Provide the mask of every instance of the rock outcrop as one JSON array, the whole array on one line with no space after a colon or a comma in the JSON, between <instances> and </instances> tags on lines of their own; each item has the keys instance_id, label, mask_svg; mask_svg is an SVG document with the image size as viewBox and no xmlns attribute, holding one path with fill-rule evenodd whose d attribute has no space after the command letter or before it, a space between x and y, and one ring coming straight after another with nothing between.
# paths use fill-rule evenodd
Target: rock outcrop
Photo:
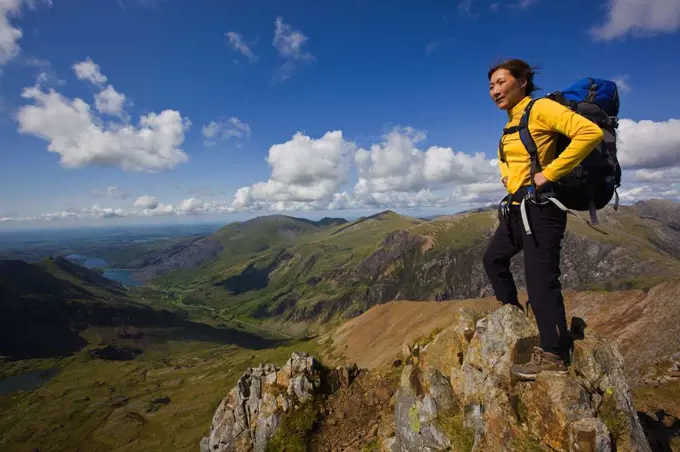
<instances>
[{"instance_id":1,"label":"rock outcrop","mask_svg":"<svg viewBox=\"0 0 680 452\"><path fill-rule=\"evenodd\" d=\"M340 387L349 385L358 372L356 366L342 367L329 372L314 357L304 353L294 352L282 368L278 369L272 364L261 365L255 368L250 368L242 375L237 384L220 403L213 417L209 435L203 438L200 445L201 452L252 451L264 452L280 426L284 414L293 412L307 402L311 402L319 395L335 392Z\"/></svg>"},{"instance_id":2,"label":"rock outcrop","mask_svg":"<svg viewBox=\"0 0 680 452\"><path fill-rule=\"evenodd\" d=\"M221 403L214 415L209 435L201 443L201 452L262 451L292 447L307 450L380 450L389 452L444 451L521 451L536 450L578 452L652 452L633 404L631 391L625 376L623 357L611 343L590 332L576 331L569 372L543 372L532 381L521 381L511 374L511 365L529 360L533 348L540 342L534 320L508 304L481 318L470 309L460 308L448 327L414 344L405 344L400 380L388 380L353 366L330 370L305 353L294 353L280 370L270 364L248 369ZM288 437L298 434L304 429L302 441L292 442ZM386 383L397 389L393 396ZM347 422L348 416L362 421Z\"/></svg>"},{"instance_id":3,"label":"rock outcrop","mask_svg":"<svg viewBox=\"0 0 680 452\"><path fill-rule=\"evenodd\" d=\"M321 383L318 363L314 358L301 353L295 353L279 371L272 364L248 369L235 386L222 401L214 414L209 436L202 439L201 452L213 451L222 452L238 450L262 452L280 424L281 414L293 409L297 404L312 398L314 391L319 390Z\"/></svg>"},{"instance_id":4,"label":"rock outcrop","mask_svg":"<svg viewBox=\"0 0 680 452\"><path fill-rule=\"evenodd\" d=\"M533 450L580 451L651 451L633 406L631 392L623 372L623 360L616 348L597 336L589 334L574 343L572 362L568 375L545 371L533 381L518 381L510 372L512 364L524 362L529 359L533 346L538 345L538 332L534 322L513 306L505 306L476 322L469 311L461 309L457 321L437 335L430 344L417 348L410 348L395 403L396 437L389 445L390 451L449 450L501 450L512 451ZM450 347L441 348L441 342L449 343Z\"/></svg>"}]
</instances>

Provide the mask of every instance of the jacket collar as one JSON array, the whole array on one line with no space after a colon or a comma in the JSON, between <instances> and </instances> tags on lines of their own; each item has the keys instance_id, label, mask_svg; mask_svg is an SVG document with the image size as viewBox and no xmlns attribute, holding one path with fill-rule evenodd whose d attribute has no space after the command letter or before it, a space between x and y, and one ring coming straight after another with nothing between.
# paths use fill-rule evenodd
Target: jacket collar
<instances>
[{"instance_id":1,"label":"jacket collar","mask_svg":"<svg viewBox=\"0 0 680 452\"><path fill-rule=\"evenodd\" d=\"M523 99L510 109L507 112L508 116L508 120L511 122L515 121L519 121L526 107L531 100L531 96L526 95Z\"/></svg>"}]
</instances>

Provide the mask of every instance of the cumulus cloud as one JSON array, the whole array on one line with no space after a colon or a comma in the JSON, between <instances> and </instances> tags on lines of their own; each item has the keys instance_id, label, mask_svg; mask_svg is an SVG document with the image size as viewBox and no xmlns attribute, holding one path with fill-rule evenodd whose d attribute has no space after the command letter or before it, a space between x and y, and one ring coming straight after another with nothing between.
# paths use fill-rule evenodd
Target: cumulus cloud
<instances>
[{"instance_id":1,"label":"cumulus cloud","mask_svg":"<svg viewBox=\"0 0 680 452\"><path fill-rule=\"evenodd\" d=\"M118 208L111 208L101 207L98 205L93 205L92 207L79 209L67 209L55 212L48 213L35 217L22 218L25 220L37 220L52 221L71 220L118 218L127 216L125 210Z\"/></svg>"},{"instance_id":2,"label":"cumulus cloud","mask_svg":"<svg viewBox=\"0 0 680 452\"><path fill-rule=\"evenodd\" d=\"M422 146L426 139L425 133L409 127L391 129L380 141L363 150L347 139L341 131L330 131L317 138L310 137L301 132L296 133L289 141L271 146L266 160L271 168L270 177L265 181L239 188L231 200L212 199L208 202L201 196L193 196L178 203L162 203L154 197L146 195L136 199L130 209L114 209L95 206L86 209L61 211L39 217L50 220L72 218L102 218L144 216L223 214L237 212L300 212L318 210L397 209L417 209L439 208L466 209L498 202L506 192L501 183L497 160L488 158L483 154L458 152L446 146ZM625 203L655 197L680 200L680 119L657 122L621 119L619 131L619 154L623 169L623 185L619 190L621 201ZM357 177L353 190L346 190L353 167ZM121 190L110 186L105 193L114 198ZM16 219L4 213L2 217L4 222Z\"/></svg>"},{"instance_id":3,"label":"cumulus cloud","mask_svg":"<svg viewBox=\"0 0 680 452\"><path fill-rule=\"evenodd\" d=\"M680 2L676 0L608 0L607 11L607 18L605 23L591 28L590 32L592 37L597 40L611 40L628 35L639 36L645 36L676 31L680 28Z\"/></svg>"},{"instance_id":4,"label":"cumulus cloud","mask_svg":"<svg viewBox=\"0 0 680 452\"><path fill-rule=\"evenodd\" d=\"M159 204L157 199L154 196L144 195L139 197L134 201L133 206L137 208L148 209L152 209L150 210L156 209Z\"/></svg>"},{"instance_id":5,"label":"cumulus cloud","mask_svg":"<svg viewBox=\"0 0 680 452\"><path fill-rule=\"evenodd\" d=\"M425 139L425 133L407 127L394 129L385 135L383 142L372 145L369 149L357 149L353 143L345 141L340 131L330 132L316 141L298 132L290 142L271 147L268 160L272 167L272 175L268 181L241 188L236 192L231 205L235 210L286 210L384 208L419 208L440 207L491 199L499 200L504 190L500 182L496 160L489 160L481 153L469 154L438 146L432 146L425 150L418 149L417 144ZM338 191L346 181L353 160L357 170L358 180L352 193Z\"/></svg>"},{"instance_id":6,"label":"cumulus cloud","mask_svg":"<svg viewBox=\"0 0 680 452\"><path fill-rule=\"evenodd\" d=\"M622 167L622 186L619 190L621 202L632 202L653 197L672 199L680 199L680 119L670 119L666 121L659 121L620 119L619 124L618 149L619 161Z\"/></svg>"},{"instance_id":7,"label":"cumulus cloud","mask_svg":"<svg viewBox=\"0 0 680 452\"><path fill-rule=\"evenodd\" d=\"M60 163L66 168L81 168L91 165L107 167L118 167L124 170L152 172L171 169L177 165L188 161L188 157L180 147L184 141L184 134L192 124L176 110L166 110L141 116L137 125L128 123L123 107L125 96L115 91L110 85L95 95L95 107L100 112L123 117L123 122L103 121L84 100L78 98L70 99L52 89L43 89L39 79L35 86L25 88L21 96L33 103L20 108L17 117L20 133L33 135L43 139L49 143L47 149L60 155ZM96 64L86 61L73 66L77 77L97 85L103 84L106 80Z\"/></svg>"},{"instance_id":8,"label":"cumulus cloud","mask_svg":"<svg viewBox=\"0 0 680 452\"><path fill-rule=\"evenodd\" d=\"M80 80L85 80L95 85L102 85L107 82L108 78L101 73L99 65L94 63L89 57L84 61L73 64L72 68L76 76Z\"/></svg>"},{"instance_id":9,"label":"cumulus cloud","mask_svg":"<svg viewBox=\"0 0 680 452\"><path fill-rule=\"evenodd\" d=\"M202 128L202 134L205 139L205 144L208 146L214 146L218 140L227 140L231 138L249 138L252 132L250 126L236 117L232 117L226 120L213 120Z\"/></svg>"},{"instance_id":10,"label":"cumulus cloud","mask_svg":"<svg viewBox=\"0 0 680 452\"><path fill-rule=\"evenodd\" d=\"M631 188L625 188L619 191L620 201L626 203L632 203L637 201L655 198L661 198L675 200L680 200L680 188L677 183L676 185L663 184L659 186L651 185L638 185Z\"/></svg>"},{"instance_id":11,"label":"cumulus cloud","mask_svg":"<svg viewBox=\"0 0 680 452\"><path fill-rule=\"evenodd\" d=\"M123 200L128 198L128 194L124 191L115 186L110 186L105 190L91 190L89 195L96 197L109 197L113 199L119 199Z\"/></svg>"},{"instance_id":12,"label":"cumulus cloud","mask_svg":"<svg viewBox=\"0 0 680 452\"><path fill-rule=\"evenodd\" d=\"M313 55L303 49L309 38L299 30L293 28L284 22L282 17L277 17L274 24L275 25L274 36L272 44L277 50L280 57L284 59L284 63L278 69L274 79L276 81L283 81L291 77L298 61L312 61L315 59Z\"/></svg>"},{"instance_id":13,"label":"cumulus cloud","mask_svg":"<svg viewBox=\"0 0 680 452\"><path fill-rule=\"evenodd\" d=\"M648 120L635 121L628 119L619 120L618 150L619 160L623 169L653 169L680 165L680 119L670 119L666 121L657 122Z\"/></svg>"},{"instance_id":14,"label":"cumulus cloud","mask_svg":"<svg viewBox=\"0 0 680 452\"><path fill-rule=\"evenodd\" d=\"M202 212L206 204L199 198L191 197L193 198L186 199L182 201L179 206L179 211L187 213L198 213Z\"/></svg>"},{"instance_id":15,"label":"cumulus cloud","mask_svg":"<svg viewBox=\"0 0 680 452\"><path fill-rule=\"evenodd\" d=\"M372 145L370 151L362 149L356 152L355 160L359 177L354 191L360 194L379 192L402 191L412 192L427 188L436 189L455 183L463 184L481 181L490 181L498 177L497 165L494 160L487 159L483 153L471 154L457 152L447 147L431 146L425 151L418 148L417 144L425 139L425 134L409 127L399 129L394 129L385 136L382 143Z\"/></svg>"},{"instance_id":16,"label":"cumulus cloud","mask_svg":"<svg viewBox=\"0 0 680 452\"><path fill-rule=\"evenodd\" d=\"M35 7L36 2L32 0L0 0L0 65L6 64L20 54L21 49L18 43L24 34L21 29L9 21L18 16L23 5L27 5L31 8ZM51 6L51 0L45 0L41 3Z\"/></svg>"},{"instance_id":17,"label":"cumulus cloud","mask_svg":"<svg viewBox=\"0 0 680 452\"><path fill-rule=\"evenodd\" d=\"M239 52L245 56L252 62L257 61L258 57L253 53L251 49L243 40L242 35L236 32L230 31L225 34L229 42L235 51Z\"/></svg>"},{"instance_id":18,"label":"cumulus cloud","mask_svg":"<svg viewBox=\"0 0 680 452\"><path fill-rule=\"evenodd\" d=\"M123 108L126 98L124 94L118 92L109 84L105 89L95 95L95 105L100 114L108 114L121 117L123 116Z\"/></svg>"},{"instance_id":19,"label":"cumulus cloud","mask_svg":"<svg viewBox=\"0 0 680 452\"><path fill-rule=\"evenodd\" d=\"M321 138L315 139L298 132L286 143L274 145L270 149L266 160L273 170L268 181L257 183L249 187L243 187L237 191L233 202L234 206L246 207L256 202L269 202L286 201L303 202L324 201L330 199L342 184L346 183L351 163L351 157L355 148L354 144L345 140L341 131L326 132Z\"/></svg>"}]
</instances>

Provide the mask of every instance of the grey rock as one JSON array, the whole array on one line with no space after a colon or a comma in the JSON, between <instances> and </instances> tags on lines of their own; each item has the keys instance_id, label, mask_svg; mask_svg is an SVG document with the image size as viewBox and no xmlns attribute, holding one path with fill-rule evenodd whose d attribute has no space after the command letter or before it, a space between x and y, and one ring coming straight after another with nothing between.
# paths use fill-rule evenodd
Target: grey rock
<instances>
[{"instance_id":1,"label":"grey rock","mask_svg":"<svg viewBox=\"0 0 680 452\"><path fill-rule=\"evenodd\" d=\"M242 375L236 385L220 403L213 417L209 435L200 441L201 452L251 451L264 452L268 443L280 426L282 414L291 410L297 404L311 399L322 390L321 367L316 359L304 353L295 352L278 372L274 365L267 365L249 369Z\"/></svg>"},{"instance_id":2,"label":"grey rock","mask_svg":"<svg viewBox=\"0 0 680 452\"><path fill-rule=\"evenodd\" d=\"M585 418L572 423L569 428L569 452L610 452L612 449L610 434L606 426L600 419L594 418Z\"/></svg>"},{"instance_id":3,"label":"grey rock","mask_svg":"<svg viewBox=\"0 0 680 452\"><path fill-rule=\"evenodd\" d=\"M478 321L464 356L462 366L451 365L446 376L427 364L448 362L430 358L404 367L395 407L396 443L399 451L442 450L449 446L457 447L434 420L443 415L464 414L462 428L457 434L464 434L467 442L474 442L472 451L502 450L515 451L530 449L572 451L651 451L632 403L630 388L625 376L623 358L612 344L590 334L575 342L571 370L567 373L543 372L530 382L518 381L511 373L512 364L526 362L538 340L538 333L534 322L513 306L503 306ZM602 418L612 414L627 421L626 429L613 445ZM443 338L452 335L444 329L439 335ZM427 348L425 353L432 353L436 348ZM437 353L450 354L446 349ZM461 349L451 342L457 352Z\"/></svg>"},{"instance_id":4,"label":"grey rock","mask_svg":"<svg viewBox=\"0 0 680 452\"><path fill-rule=\"evenodd\" d=\"M457 401L449 382L437 369L429 367L423 370L412 365L406 365L402 371L400 387L396 395L395 413L396 441L400 451L445 450L452 445L450 441L437 425L439 416L456 414L457 406Z\"/></svg>"},{"instance_id":5,"label":"grey rock","mask_svg":"<svg viewBox=\"0 0 680 452\"><path fill-rule=\"evenodd\" d=\"M623 413L627 420L627 434L623 441L632 450L643 452L652 451L645 436L633 403L632 393L624 372L624 359L615 347L596 335L592 335L575 343L573 355L573 364L576 371L583 379L586 384L590 386L592 391L611 397L615 403L615 408L619 413ZM626 450L623 445L617 444L617 450Z\"/></svg>"}]
</instances>

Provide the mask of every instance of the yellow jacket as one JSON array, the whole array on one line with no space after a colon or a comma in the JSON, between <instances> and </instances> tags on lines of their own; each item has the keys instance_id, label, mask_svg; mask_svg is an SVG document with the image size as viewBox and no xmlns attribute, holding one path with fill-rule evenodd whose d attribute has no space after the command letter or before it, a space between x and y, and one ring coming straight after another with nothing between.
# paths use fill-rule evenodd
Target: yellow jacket
<instances>
[{"instance_id":1,"label":"yellow jacket","mask_svg":"<svg viewBox=\"0 0 680 452\"><path fill-rule=\"evenodd\" d=\"M555 101L542 97L536 101L532 107L528 122L530 132L536 144L539 161L544 175L550 181L555 182L573 170L603 139L602 130L593 122ZM507 187L508 193L514 193L523 186L530 185L530 157L520 139L519 132L502 136L502 143L505 156L505 163L499 160L501 179L508 177ZM529 95L508 111L507 128L518 125L525 108L532 99ZM556 132L567 136L572 139L569 145L555 160L556 140L553 139Z\"/></svg>"}]
</instances>

